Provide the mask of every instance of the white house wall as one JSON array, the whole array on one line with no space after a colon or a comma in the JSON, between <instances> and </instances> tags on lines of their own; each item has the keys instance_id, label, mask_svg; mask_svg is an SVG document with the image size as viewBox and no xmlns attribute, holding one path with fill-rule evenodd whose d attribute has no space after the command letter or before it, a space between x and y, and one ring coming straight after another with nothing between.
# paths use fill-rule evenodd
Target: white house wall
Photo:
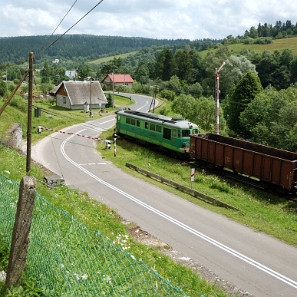
<instances>
[{"instance_id":1,"label":"white house wall","mask_svg":"<svg viewBox=\"0 0 297 297\"><path fill-rule=\"evenodd\" d=\"M64 95L57 94L56 98L56 102L57 106L63 107L69 109L71 109L71 106L69 98L66 96L62 96ZM65 98L64 100L65 97L66 99L66 103L64 103Z\"/></svg>"}]
</instances>

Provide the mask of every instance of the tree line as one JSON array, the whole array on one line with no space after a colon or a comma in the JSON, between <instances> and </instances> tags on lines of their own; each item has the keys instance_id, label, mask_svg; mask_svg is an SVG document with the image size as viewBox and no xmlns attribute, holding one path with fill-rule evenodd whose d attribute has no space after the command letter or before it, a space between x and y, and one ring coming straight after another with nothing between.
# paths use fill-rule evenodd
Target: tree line
<instances>
[{"instance_id":1,"label":"tree line","mask_svg":"<svg viewBox=\"0 0 297 297\"><path fill-rule=\"evenodd\" d=\"M238 43L251 44L249 43L258 44L267 44L272 43L272 39L281 39L286 38L293 37L297 36L297 22L295 25L289 20L285 21L287 22L277 21L274 25L266 23L263 24L259 23L257 27L253 26L242 35L235 36L229 35L223 39L222 44L234 44Z\"/></svg>"},{"instance_id":2,"label":"tree line","mask_svg":"<svg viewBox=\"0 0 297 297\"><path fill-rule=\"evenodd\" d=\"M67 35L55 42L59 36L55 35L51 36L30 36L10 37L0 38L0 47L1 51L0 62L8 62L17 64L21 64L28 60L29 52L34 52L36 61L37 63L41 61L47 60L48 62L56 58L63 60L72 60L73 58L82 57L86 60L94 60L106 56L111 56L138 50L142 48L149 47L153 45L160 46L169 45L183 45L191 42L187 39L179 39L173 40L136 37L104 36L86 35L79 34L75 35ZM52 42L55 45L51 46Z\"/></svg>"}]
</instances>

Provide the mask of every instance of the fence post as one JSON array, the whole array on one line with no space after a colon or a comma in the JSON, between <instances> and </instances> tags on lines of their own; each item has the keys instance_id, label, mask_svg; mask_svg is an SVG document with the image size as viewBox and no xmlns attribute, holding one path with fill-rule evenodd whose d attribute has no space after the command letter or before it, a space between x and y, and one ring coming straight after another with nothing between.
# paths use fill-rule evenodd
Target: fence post
<instances>
[{"instance_id":1,"label":"fence post","mask_svg":"<svg viewBox=\"0 0 297 297\"><path fill-rule=\"evenodd\" d=\"M28 248L29 240L29 235L32 219L32 215L34 204L36 189L36 181L34 177L26 176L22 178L19 191L19 198L17 206L17 209L11 243L10 254L5 286L6 290L12 286L17 286L22 283L24 268L25 270L27 252Z\"/></svg>"}]
</instances>

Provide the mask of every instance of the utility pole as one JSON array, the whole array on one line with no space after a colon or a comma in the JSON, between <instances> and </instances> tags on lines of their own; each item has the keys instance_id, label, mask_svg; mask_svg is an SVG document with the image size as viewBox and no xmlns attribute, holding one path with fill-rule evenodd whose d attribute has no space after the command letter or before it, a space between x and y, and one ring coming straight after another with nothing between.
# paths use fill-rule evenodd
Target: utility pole
<instances>
[{"instance_id":1,"label":"utility pole","mask_svg":"<svg viewBox=\"0 0 297 297\"><path fill-rule=\"evenodd\" d=\"M151 104L149 110L149 111L153 110L152 111L154 114L155 104L155 103L157 95L158 89L159 89L157 85L155 85L153 93L153 96Z\"/></svg>"},{"instance_id":2,"label":"utility pole","mask_svg":"<svg viewBox=\"0 0 297 297\"><path fill-rule=\"evenodd\" d=\"M113 110L114 108L114 70L112 74L113 86L113 94L112 105Z\"/></svg>"},{"instance_id":3,"label":"utility pole","mask_svg":"<svg viewBox=\"0 0 297 297\"><path fill-rule=\"evenodd\" d=\"M30 175L31 163L31 146L32 126L32 107L33 87L33 61L34 55L33 57L33 52L30 52L29 57L29 79L28 98L28 115L27 134L27 154L26 171L27 175Z\"/></svg>"},{"instance_id":4,"label":"utility pole","mask_svg":"<svg viewBox=\"0 0 297 297\"><path fill-rule=\"evenodd\" d=\"M226 62L224 61L218 70L216 67L215 78L215 82L216 100L216 113L215 111L216 117L216 124L215 131L219 136L220 130L220 121L219 119L220 113L219 109L220 105L219 96L220 92L219 87L219 73L221 69L225 66Z\"/></svg>"},{"instance_id":5,"label":"utility pole","mask_svg":"<svg viewBox=\"0 0 297 297\"><path fill-rule=\"evenodd\" d=\"M92 96L91 92L92 84L92 80L90 80L90 118L94 117L93 116L92 109L92 104L91 97L92 99L91 94Z\"/></svg>"}]
</instances>

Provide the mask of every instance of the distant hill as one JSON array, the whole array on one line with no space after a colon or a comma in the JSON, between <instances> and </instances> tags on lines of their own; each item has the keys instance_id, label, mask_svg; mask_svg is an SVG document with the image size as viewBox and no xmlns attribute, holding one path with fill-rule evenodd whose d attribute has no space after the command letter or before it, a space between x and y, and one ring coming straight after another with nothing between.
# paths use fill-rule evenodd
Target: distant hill
<instances>
[{"instance_id":1,"label":"distant hill","mask_svg":"<svg viewBox=\"0 0 297 297\"><path fill-rule=\"evenodd\" d=\"M191 40L185 39L168 40L166 39L155 39L136 37L104 36L85 35L65 35L55 43L55 41L60 36L36 36L10 37L0 38L0 62L5 62L18 63L27 61L29 52L34 52L36 60L47 58L46 57L71 60L74 57L81 57L93 60L107 56L112 56L139 50L146 47L157 46L171 46L188 44ZM54 42L53 46L49 46Z\"/></svg>"}]
</instances>

